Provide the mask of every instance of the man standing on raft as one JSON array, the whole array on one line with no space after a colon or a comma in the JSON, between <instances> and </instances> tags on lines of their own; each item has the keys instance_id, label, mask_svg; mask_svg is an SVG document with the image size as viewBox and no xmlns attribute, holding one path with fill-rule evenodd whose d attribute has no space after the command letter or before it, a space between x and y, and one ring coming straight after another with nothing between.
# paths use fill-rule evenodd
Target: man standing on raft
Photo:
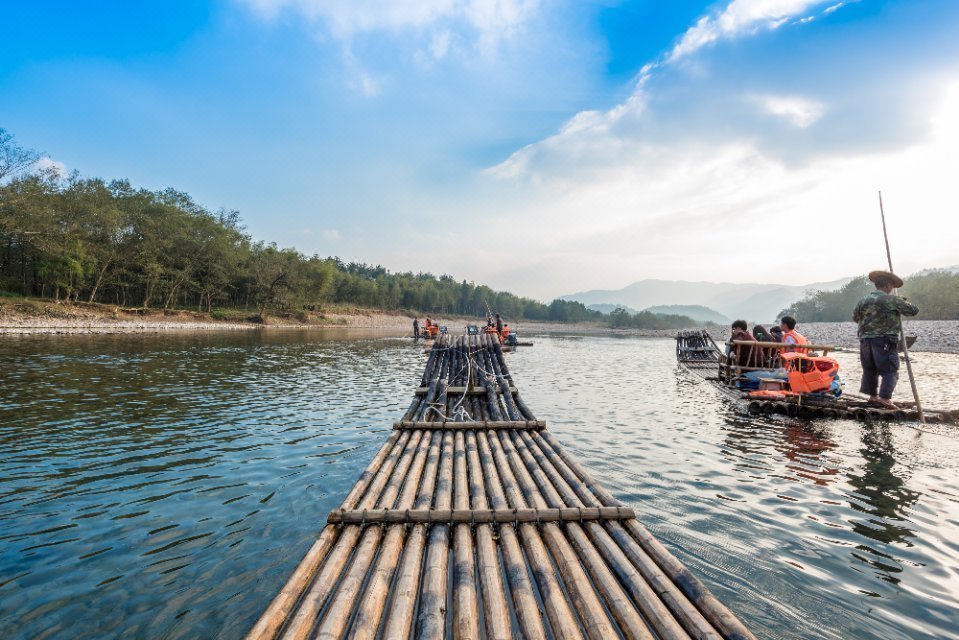
<instances>
[{"instance_id":1,"label":"man standing on raft","mask_svg":"<svg viewBox=\"0 0 959 640\"><path fill-rule=\"evenodd\" d=\"M891 294L893 290L902 287L903 280L889 271L871 271L868 276L877 289L861 299L854 310L853 320L859 324L858 333L860 340L860 359L863 371L860 393L869 394L869 401L890 409L899 408L890 400L897 383L899 365L898 346L902 315L915 316L920 309L904 299Z\"/></svg>"}]
</instances>

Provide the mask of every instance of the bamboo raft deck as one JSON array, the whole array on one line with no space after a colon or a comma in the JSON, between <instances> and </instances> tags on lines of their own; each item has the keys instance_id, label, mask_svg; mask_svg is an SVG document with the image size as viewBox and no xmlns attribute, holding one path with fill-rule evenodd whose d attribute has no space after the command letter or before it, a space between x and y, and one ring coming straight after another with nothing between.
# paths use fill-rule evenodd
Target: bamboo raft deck
<instances>
[{"instance_id":1,"label":"bamboo raft deck","mask_svg":"<svg viewBox=\"0 0 959 640\"><path fill-rule=\"evenodd\" d=\"M636 520L633 512L597 483L531 412L514 386L498 341L480 335L438 338L430 352L420 387L402 419L329 521L288 581L249 633L248 640L322 638L502 638L753 639L754 635Z\"/></svg>"},{"instance_id":2,"label":"bamboo raft deck","mask_svg":"<svg viewBox=\"0 0 959 640\"><path fill-rule=\"evenodd\" d=\"M844 397L836 398L810 394L782 399L750 398L740 390L724 383L723 372L730 374L724 361L723 354L706 330L682 331L677 336L677 362L691 373L713 384L743 412L753 414L778 414L803 418L844 418L862 421L878 420L897 421L919 421L919 415L914 402L898 402L900 409L894 410L878 407L863 400ZM926 423L959 424L959 411L924 408ZM811 349L826 350L834 347L822 345L807 345ZM768 343L751 343L759 346Z\"/></svg>"}]
</instances>

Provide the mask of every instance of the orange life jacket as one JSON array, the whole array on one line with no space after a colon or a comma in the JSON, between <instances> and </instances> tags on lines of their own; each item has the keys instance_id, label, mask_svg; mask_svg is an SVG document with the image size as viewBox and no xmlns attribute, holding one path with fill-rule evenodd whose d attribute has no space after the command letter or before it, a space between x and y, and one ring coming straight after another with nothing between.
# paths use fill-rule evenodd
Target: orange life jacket
<instances>
[{"instance_id":1,"label":"orange life jacket","mask_svg":"<svg viewBox=\"0 0 959 640\"><path fill-rule=\"evenodd\" d=\"M785 353L780 357L787 372L787 378L790 388L794 392L811 393L827 391L838 374L839 364L836 360L826 357L812 357L797 353Z\"/></svg>"},{"instance_id":2,"label":"orange life jacket","mask_svg":"<svg viewBox=\"0 0 959 640\"><path fill-rule=\"evenodd\" d=\"M808 344L808 340L804 336L793 329L788 331L783 334L782 342L787 344L787 338L792 337L797 345L803 345ZM782 352L791 352L804 353L808 352L808 349L785 347Z\"/></svg>"}]
</instances>

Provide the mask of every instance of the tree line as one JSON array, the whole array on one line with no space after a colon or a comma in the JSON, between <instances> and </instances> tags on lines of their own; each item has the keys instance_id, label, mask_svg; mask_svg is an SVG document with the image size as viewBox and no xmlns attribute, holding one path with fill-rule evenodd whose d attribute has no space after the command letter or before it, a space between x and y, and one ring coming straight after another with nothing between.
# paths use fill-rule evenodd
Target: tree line
<instances>
[{"instance_id":1,"label":"tree line","mask_svg":"<svg viewBox=\"0 0 959 640\"><path fill-rule=\"evenodd\" d=\"M38 154L18 146L12 136L0 128L0 295L15 295L143 308L190 308L211 313L219 309L244 309L261 317L268 312L318 311L323 305L336 304L386 310L405 310L437 315L485 316L488 309L510 318L571 323L587 321L615 322L578 302L557 299L548 304L445 275L406 272L392 273L383 267L314 255L256 240L246 233L237 211L205 209L186 193L172 189L153 191L135 187L129 181L82 177L75 172L65 177L52 170L37 169Z\"/></svg>"},{"instance_id":2,"label":"tree line","mask_svg":"<svg viewBox=\"0 0 959 640\"><path fill-rule=\"evenodd\" d=\"M912 276L905 280L903 288L898 291L919 307L918 319L933 320L959 320L959 274L946 270L929 270ZM797 318L800 322L830 322L851 320L852 312L859 300L876 288L864 275L855 278L838 290L812 292L782 311L780 315L790 315Z\"/></svg>"}]
</instances>

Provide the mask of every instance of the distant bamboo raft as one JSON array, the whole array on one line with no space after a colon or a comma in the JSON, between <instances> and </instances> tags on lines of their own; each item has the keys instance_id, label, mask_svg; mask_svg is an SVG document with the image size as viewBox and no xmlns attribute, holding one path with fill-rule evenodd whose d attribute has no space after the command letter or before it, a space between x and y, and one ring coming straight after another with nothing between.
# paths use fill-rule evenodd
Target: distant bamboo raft
<instances>
[{"instance_id":1,"label":"distant bamboo raft","mask_svg":"<svg viewBox=\"0 0 959 640\"><path fill-rule=\"evenodd\" d=\"M633 512L600 486L530 411L513 384L498 341L481 336L439 337L429 354L419 392L389 438L336 511L332 511L316 542L248 635L247 639L364 638L502 638L753 639L754 635L633 517Z\"/></svg>"}]
</instances>

